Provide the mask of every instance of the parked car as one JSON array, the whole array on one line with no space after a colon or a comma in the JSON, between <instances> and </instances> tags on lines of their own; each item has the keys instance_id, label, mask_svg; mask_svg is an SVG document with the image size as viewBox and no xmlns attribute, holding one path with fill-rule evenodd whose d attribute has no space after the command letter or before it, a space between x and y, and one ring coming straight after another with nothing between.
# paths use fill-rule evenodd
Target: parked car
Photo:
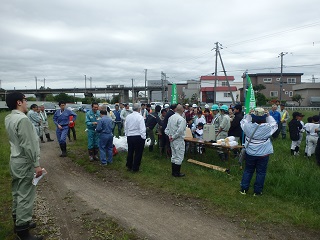
<instances>
[{"instance_id":1,"label":"parked car","mask_svg":"<svg viewBox=\"0 0 320 240\"><path fill-rule=\"evenodd\" d=\"M45 109L45 112L48 114L54 114L56 111L56 107L54 103L49 103L47 102L43 104Z\"/></svg>"},{"instance_id":2,"label":"parked car","mask_svg":"<svg viewBox=\"0 0 320 240\"><path fill-rule=\"evenodd\" d=\"M79 111L81 111L85 113L91 110L92 110L92 108L91 104L84 104L80 107Z\"/></svg>"},{"instance_id":3,"label":"parked car","mask_svg":"<svg viewBox=\"0 0 320 240\"><path fill-rule=\"evenodd\" d=\"M160 105L162 109L164 104L161 102L152 102L150 103L151 105L151 109L154 110L157 105Z\"/></svg>"},{"instance_id":4,"label":"parked car","mask_svg":"<svg viewBox=\"0 0 320 240\"><path fill-rule=\"evenodd\" d=\"M82 105L76 104L66 104L66 108L69 108L70 107L73 112L79 111L79 110L81 106Z\"/></svg>"}]
</instances>

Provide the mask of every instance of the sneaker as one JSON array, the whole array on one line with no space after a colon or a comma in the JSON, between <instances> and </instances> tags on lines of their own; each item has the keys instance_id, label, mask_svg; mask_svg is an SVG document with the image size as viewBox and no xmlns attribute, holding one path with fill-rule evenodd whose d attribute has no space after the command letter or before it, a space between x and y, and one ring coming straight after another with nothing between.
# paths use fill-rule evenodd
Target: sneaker
<instances>
[{"instance_id":1,"label":"sneaker","mask_svg":"<svg viewBox=\"0 0 320 240\"><path fill-rule=\"evenodd\" d=\"M239 190L240 194L245 195L247 194L247 190L240 190L240 192Z\"/></svg>"},{"instance_id":2,"label":"sneaker","mask_svg":"<svg viewBox=\"0 0 320 240\"><path fill-rule=\"evenodd\" d=\"M254 197L259 196L263 195L262 194L262 192L258 193L254 193L253 195Z\"/></svg>"}]
</instances>

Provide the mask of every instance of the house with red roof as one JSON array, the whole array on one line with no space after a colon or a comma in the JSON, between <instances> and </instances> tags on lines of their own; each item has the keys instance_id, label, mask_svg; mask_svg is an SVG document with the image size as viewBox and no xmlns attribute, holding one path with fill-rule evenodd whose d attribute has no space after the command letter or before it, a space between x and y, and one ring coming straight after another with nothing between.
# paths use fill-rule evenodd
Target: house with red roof
<instances>
[{"instance_id":1,"label":"house with red roof","mask_svg":"<svg viewBox=\"0 0 320 240\"><path fill-rule=\"evenodd\" d=\"M230 103L232 102L231 93L236 101L237 97L237 87L233 83L235 79L234 76L201 76L200 79L200 100L201 102L212 103L214 102L214 92L216 92L216 103ZM228 87L228 83L229 81L230 88ZM215 86L215 80L216 82L216 89Z\"/></svg>"}]
</instances>

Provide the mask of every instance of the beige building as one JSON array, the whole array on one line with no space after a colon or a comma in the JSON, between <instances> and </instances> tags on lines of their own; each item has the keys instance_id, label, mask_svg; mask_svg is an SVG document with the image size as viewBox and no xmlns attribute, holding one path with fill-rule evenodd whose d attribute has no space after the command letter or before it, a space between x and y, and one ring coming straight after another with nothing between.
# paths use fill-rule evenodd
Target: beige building
<instances>
[{"instance_id":1,"label":"beige building","mask_svg":"<svg viewBox=\"0 0 320 240\"><path fill-rule=\"evenodd\" d=\"M301 83L303 84L298 84L293 86L293 88L294 94L298 94L302 96L303 100L301 104L301 106L320 106L320 83Z\"/></svg>"},{"instance_id":2,"label":"beige building","mask_svg":"<svg viewBox=\"0 0 320 240\"><path fill-rule=\"evenodd\" d=\"M282 81L280 79L280 73L258 73L254 74L249 74L251 81L253 86L256 86L260 84L264 85L267 88L261 91L267 98L271 98L278 99L282 101L290 101L294 93L293 86L296 86L297 84L301 84L301 77L304 73L282 73ZM243 80L243 89L246 89L246 85L247 81L243 75L244 82ZM241 94L241 101L243 101L243 94ZM281 82L283 83L281 87Z\"/></svg>"}]
</instances>

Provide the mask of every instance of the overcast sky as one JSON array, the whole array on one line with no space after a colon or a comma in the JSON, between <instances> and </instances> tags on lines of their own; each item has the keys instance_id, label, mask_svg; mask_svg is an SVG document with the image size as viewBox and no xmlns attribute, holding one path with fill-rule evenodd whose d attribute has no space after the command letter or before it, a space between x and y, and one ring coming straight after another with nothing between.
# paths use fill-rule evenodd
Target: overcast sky
<instances>
[{"instance_id":1,"label":"overcast sky","mask_svg":"<svg viewBox=\"0 0 320 240\"><path fill-rule=\"evenodd\" d=\"M284 72L303 72L303 80L310 82L313 74L320 83L320 0L289 1L289 0L248 1L232 0L219 1L209 0L128 0L124 1L98 0L57 0L51 1L37 0L1 0L0 9L0 71L1 87L7 89L18 89L35 88L35 75L40 80L46 79L46 87L56 88L61 87L85 87L84 75L92 78L92 86L103 87L107 84L123 84L131 87L131 77L136 85L144 85L144 69L148 69L147 79L152 80L159 80L161 71L166 72L169 82L181 82L213 73L215 66L215 52L211 51L217 42L222 43L221 55L228 75L232 75L240 82L242 73L248 68L249 73L268 72L280 72L280 59L278 55L282 52L289 52L284 57ZM219 61L218 70L223 70ZM38 81L38 87L44 84Z\"/></svg>"}]
</instances>

